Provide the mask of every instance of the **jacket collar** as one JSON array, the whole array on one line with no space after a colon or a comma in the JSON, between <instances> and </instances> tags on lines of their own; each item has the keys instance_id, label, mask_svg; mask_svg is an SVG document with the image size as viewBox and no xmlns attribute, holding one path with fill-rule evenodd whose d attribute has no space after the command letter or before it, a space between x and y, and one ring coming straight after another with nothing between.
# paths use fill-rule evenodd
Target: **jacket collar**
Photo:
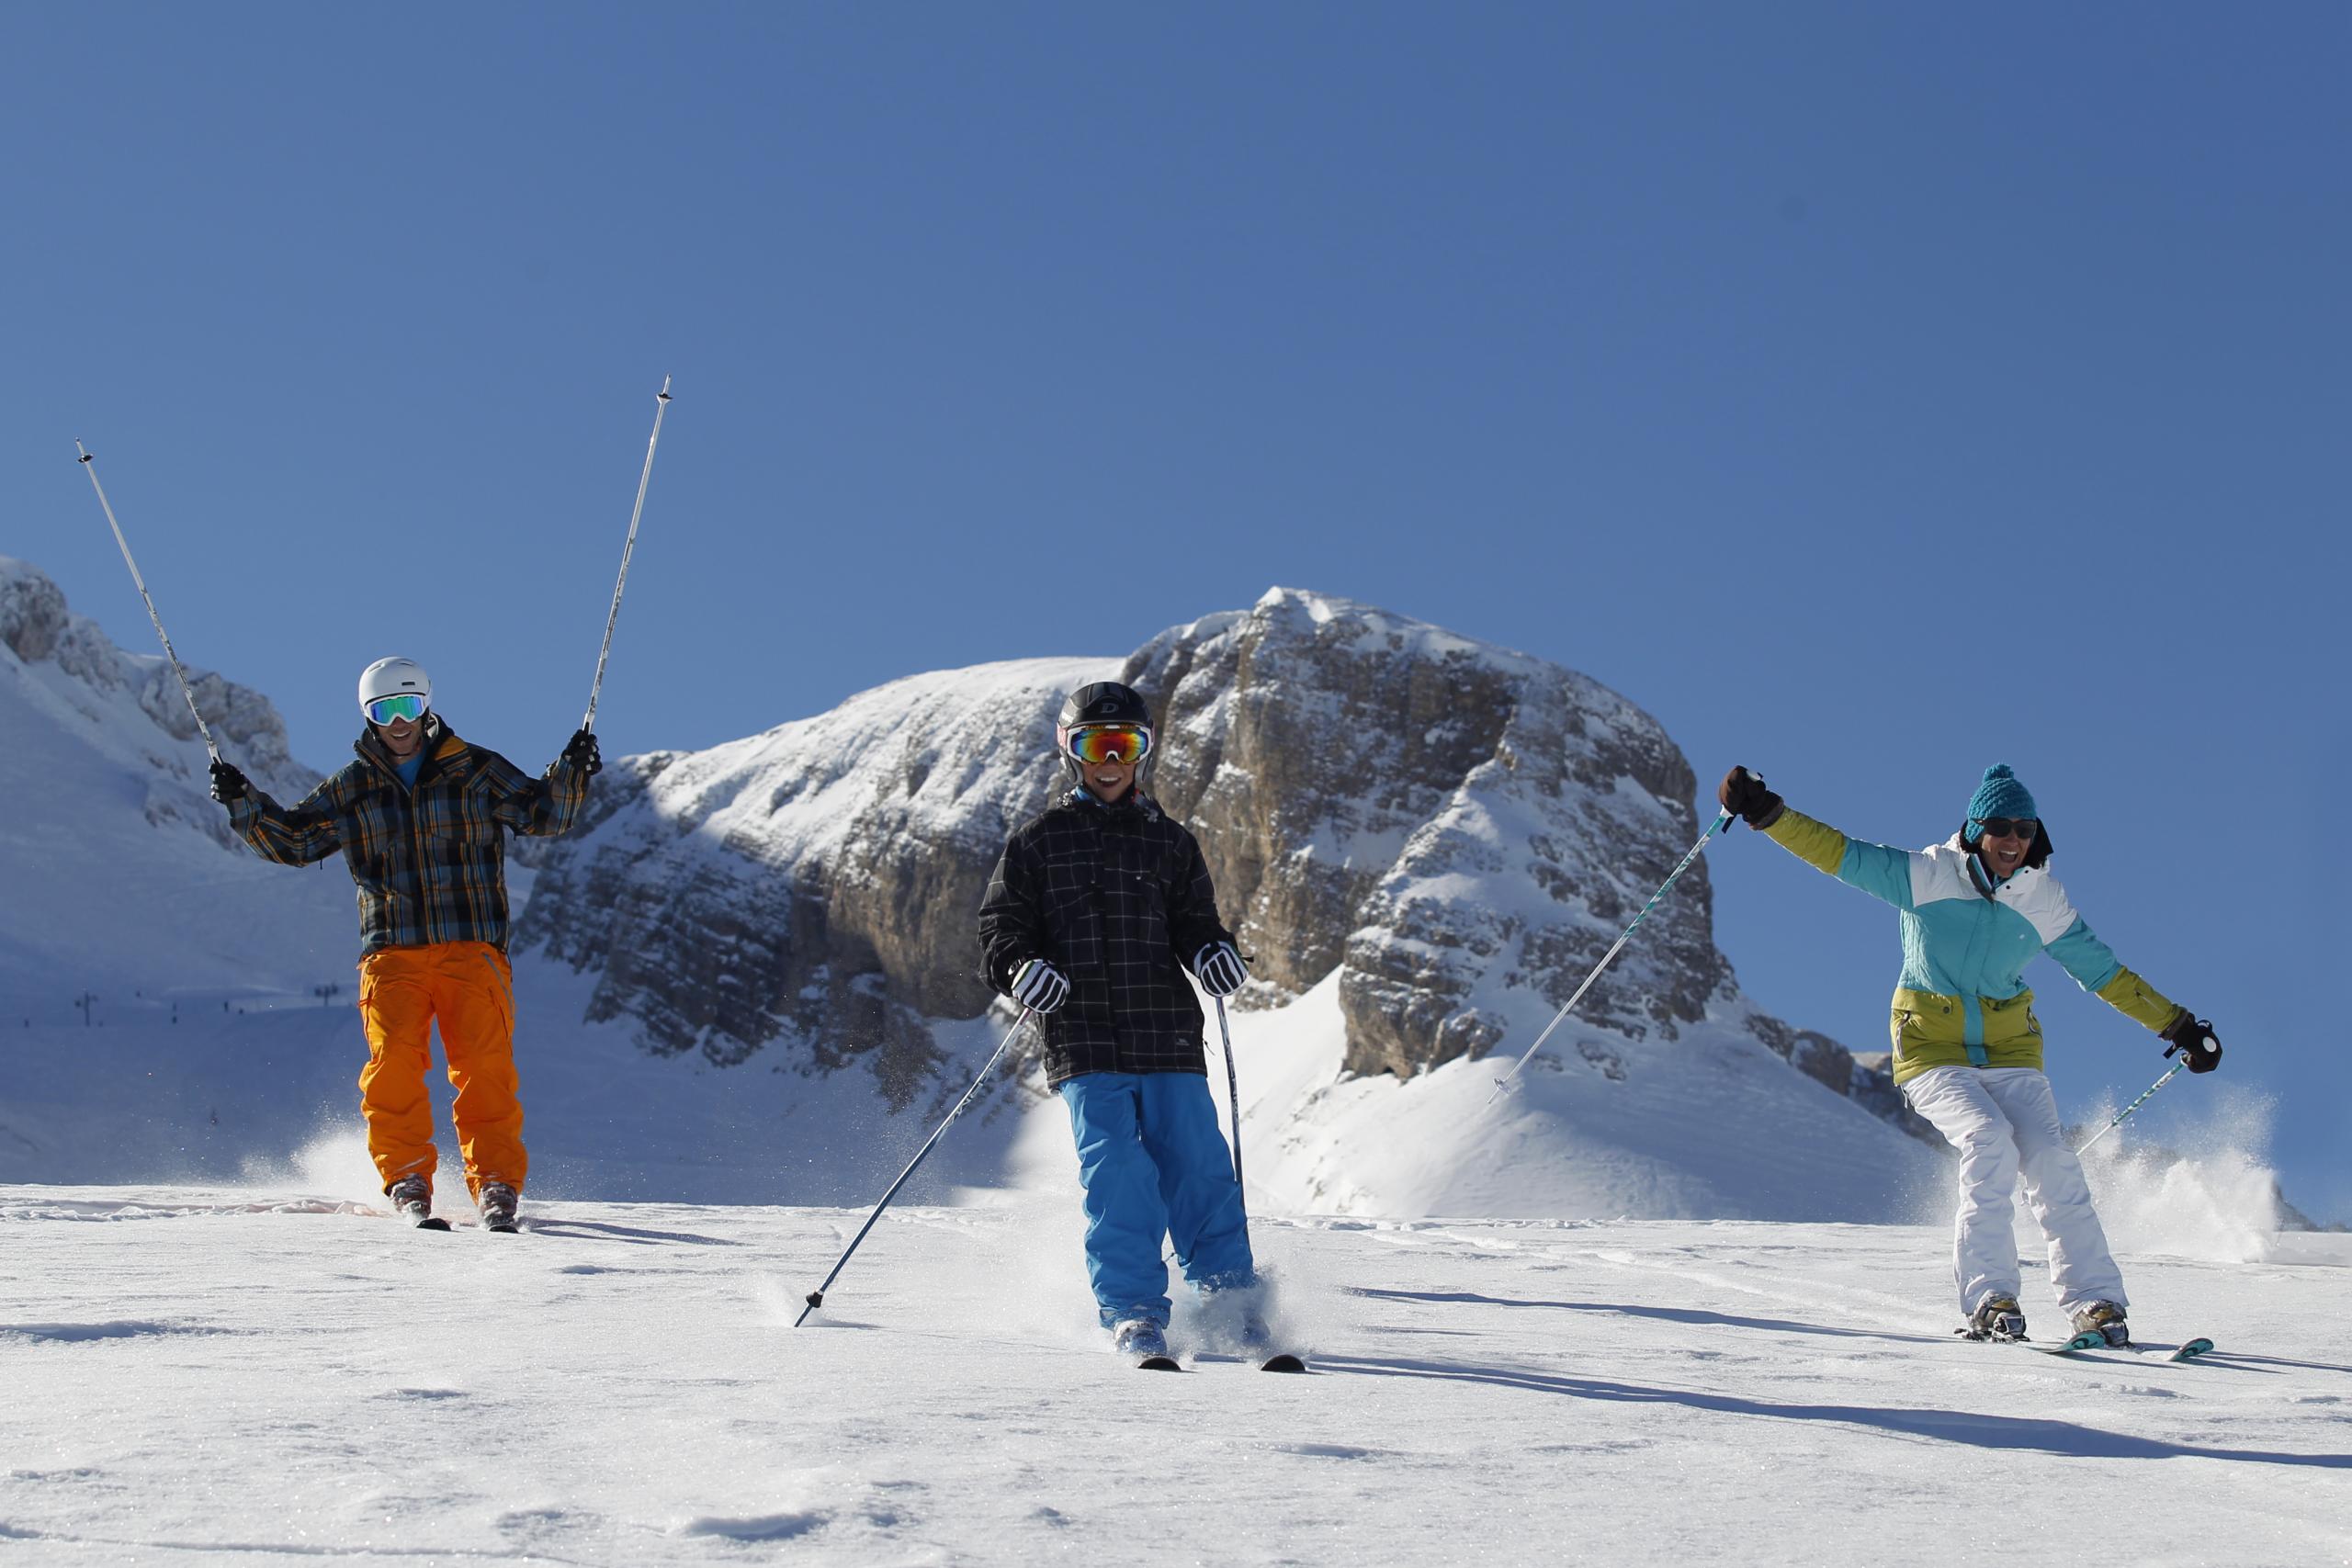
<instances>
[{"instance_id":1,"label":"jacket collar","mask_svg":"<svg viewBox=\"0 0 2352 1568\"><path fill-rule=\"evenodd\" d=\"M1104 814L1114 819L1130 816L1139 817L1146 820L1157 820L1161 814L1156 803L1141 791L1132 786L1116 803L1103 803L1082 784L1072 786L1064 798L1065 804L1079 809L1089 809Z\"/></svg>"}]
</instances>

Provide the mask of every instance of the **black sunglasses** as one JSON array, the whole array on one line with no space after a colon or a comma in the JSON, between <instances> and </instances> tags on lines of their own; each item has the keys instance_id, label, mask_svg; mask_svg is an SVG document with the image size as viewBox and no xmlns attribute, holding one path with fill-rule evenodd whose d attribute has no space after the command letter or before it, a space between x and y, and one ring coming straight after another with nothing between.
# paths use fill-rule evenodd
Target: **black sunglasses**
<instances>
[{"instance_id":1,"label":"black sunglasses","mask_svg":"<svg viewBox=\"0 0 2352 1568\"><path fill-rule=\"evenodd\" d=\"M2039 824L2036 818L1991 818L1974 819L1984 836L1994 838L2016 838L2030 841L2038 835Z\"/></svg>"}]
</instances>

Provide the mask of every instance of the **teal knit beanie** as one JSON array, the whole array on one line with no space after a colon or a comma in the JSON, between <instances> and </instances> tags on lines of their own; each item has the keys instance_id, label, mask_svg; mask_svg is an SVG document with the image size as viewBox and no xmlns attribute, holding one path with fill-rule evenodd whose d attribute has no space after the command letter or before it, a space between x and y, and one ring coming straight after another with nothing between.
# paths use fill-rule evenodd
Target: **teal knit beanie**
<instances>
[{"instance_id":1,"label":"teal knit beanie","mask_svg":"<svg viewBox=\"0 0 2352 1568\"><path fill-rule=\"evenodd\" d=\"M1962 841L1973 848L1982 836L1976 822L1988 818L2039 818L2040 814L2030 792L2014 774L2008 764L1999 763L1988 768L1970 800L1962 829Z\"/></svg>"}]
</instances>

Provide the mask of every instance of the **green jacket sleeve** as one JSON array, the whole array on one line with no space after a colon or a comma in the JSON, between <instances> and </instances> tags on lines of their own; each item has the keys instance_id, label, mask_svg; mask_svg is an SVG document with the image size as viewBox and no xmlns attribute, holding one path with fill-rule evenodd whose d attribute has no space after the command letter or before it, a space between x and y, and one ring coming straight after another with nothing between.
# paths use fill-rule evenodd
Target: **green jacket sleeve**
<instances>
[{"instance_id":1,"label":"green jacket sleeve","mask_svg":"<svg viewBox=\"0 0 2352 1568\"><path fill-rule=\"evenodd\" d=\"M1902 909L1913 908L1912 853L1905 851L1849 839L1837 829L1786 807L1764 832L1776 842L1812 866Z\"/></svg>"}]
</instances>

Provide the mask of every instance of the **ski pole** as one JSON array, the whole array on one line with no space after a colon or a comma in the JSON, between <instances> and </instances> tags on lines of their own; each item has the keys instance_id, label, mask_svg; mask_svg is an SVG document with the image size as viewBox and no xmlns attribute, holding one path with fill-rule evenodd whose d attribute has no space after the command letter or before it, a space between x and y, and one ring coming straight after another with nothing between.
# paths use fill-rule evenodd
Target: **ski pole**
<instances>
[{"instance_id":1,"label":"ski pole","mask_svg":"<svg viewBox=\"0 0 2352 1568\"><path fill-rule=\"evenodd\" d=\"M164 626L151 595L97 476L93 457L77 438L78 461L87 472L127 565L150 615L166 657L175 672L194 721L203 738L211 761L220 761L220 750L198 709L190 684Z\"/></svg>"},{"instance_id":2,"label":"ski pole","mask_svg":"<svg viewBox=\"0 0 2352 1568\"><path fill-rule=\"evenodd\" d=\"M2112 1120L2095 1134L2075 1151L2078 1156L2111 1131L2181 1071L2187 1066L2185 1062L2176 1064L2137 1098L2120 1111Z\"/></svg>"},{"instance_id":3,"label":"ski pole","mask_svg":"<svg viewBox=\"0 0 2352 1568\"><path fill-rule=\"evenodd\" d=\"M1733 814L1725 809L1703 832L1602 958L1544 1031L1504 1077L1497 1080L1496 1088L1486 1105L1490 1106L1514 1080L1523 1067L1565 1019L1623 948L1646 916L1657 907L1684 871L1696 860L1711 838L1729 825Z\"/></svg>"},{"instance_id":4,"label":"ski pole","mask_svg":"<svg viewBox=\"0 0 2352 1568\"><path fill-rule=\"evenodd\" d=\"M1242 1187L1243 1176L1238 1081L1224 998L1215 998L1228 1081L1228 1102L1232 1131L1232 1154L1237 1188Z\"/></svg>"},{"instance_id":5,"label":"ski pole","mask_svg":"<svg viewBox=\"0 0 2352 1568\"><path fill-rule=\"evenodd\" d=\"M663 387L657 395L657 412L634 505L618 576L600 652L591 694L582 728L593 729L610 647L648 488L662 420L671 399L669 389L672 378L665 376Z\"/></svg>"},{"instance_id":6,"label":"ski pole","mask_svg":"<svg viewBox=\"0 0 2352 1568\"><path fill-rule=\"evenodd\" d=\"M1025 1007L969 1088L892 1183L818 1289L808 1293L803 1312L795 1319L794 1327L799 1326L810 1312L822 1306L824 1295L901 1186L906 1182L947 1130L970 1104L1000 1059L1035 1011Z\"/></svg>"}]
</instances>

